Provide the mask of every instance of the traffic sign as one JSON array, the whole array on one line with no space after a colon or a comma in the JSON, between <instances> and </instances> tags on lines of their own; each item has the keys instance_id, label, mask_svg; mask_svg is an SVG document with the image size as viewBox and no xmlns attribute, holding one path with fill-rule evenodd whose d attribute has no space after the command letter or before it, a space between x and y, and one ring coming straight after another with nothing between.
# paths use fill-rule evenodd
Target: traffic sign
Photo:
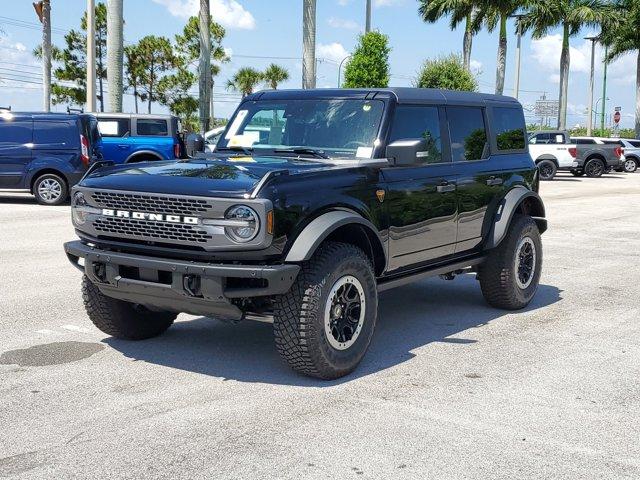
<instances>
[{"instance_id":1,"label":"traffic sign","mask_svg":"<svg viewBox=\"0 0 640 480\"><path fill-rule=\"evenodd\" d=\"M618 111L616 111L613 117L614 122L617 124L620 122L621 118L621 113Z\"/></svg>"}]
</instances>

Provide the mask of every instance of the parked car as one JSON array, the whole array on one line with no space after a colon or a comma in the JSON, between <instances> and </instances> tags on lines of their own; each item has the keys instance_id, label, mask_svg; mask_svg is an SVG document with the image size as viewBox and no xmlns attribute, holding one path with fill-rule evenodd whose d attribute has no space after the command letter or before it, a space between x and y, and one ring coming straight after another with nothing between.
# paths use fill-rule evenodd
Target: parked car
<instances>
[{"instance_id":1,"label":"parked car","mask_svg":"<svg viewBox=\"0 0 640 480\"><path fill-rule=\"evenodd\" d=\"M625 162L624 163L624 171L631 173L636 171L640 166L640 140L634 139L620 139L624 147Z\"/></svg>"},{"instance_id":2,"label":"parked car","mask_svg":"<svg viewBox=\"0 0 640 480\"><path fill-rule=\"evenodd\" d=\"M578 167L576 145L571 143L568 132L564 131L546 131L529 134L529 151L540 172L540 176L541 180L552 180L555 176L558 170L563 170L572 171Z\"/></svg>"},{"instance_id":3,"label":"parked car","mask_svg":"<svg viewBox=\"0 0 640 480\"><path fill-rule=\"evenodd\" d=\"M484 298L493 306L510 310L525 308L536 294L542 266L541 233L547 229L544 205L538 194L539 175L528 151L525 119L520 102L503 96L426 89L398 88L270 91L247 96L238 107L214 153L202 154L193 161L138 165L97 166L73 191L72 217L79 240L64 244L67 257L83 272L82 289L87 315L102 332L124 339L141 340L159 335L169 328L180 311L237 321L257 317L274 321L275 344L284 360L301 373L325 379L342 377L355 369L366 353L376 325L378 292L431 276L451 278L460 273L476 272ZM265 137L251 129L268 124Z\"/></svg>"},{"instance_id":4,"label":"parked car","mask_svg":"<svg viewBox=\"0 0 640 480\"><path fill-rule=\"evenodd\" d=\"M576 143L578 156L577 155L578 167L571 172L576 176L581 176L585 174L589 177L599 177L603 174L624 167L625 158L623 145L619 139L577 136L571 138L572 143Z\"/></svg>"},{"instance_id":5,"label":"parked car","mask_svg":"<svg viewBox=\"0 0 640 480\"><path fill-rule=\"evenodd\" d=\"M0 112L0 189L28 190L35 196L38 203L48 205L59 205L68 199L71 186L76 184L85 173L89 165L97 156L100 143L100 137L95 116L84 114L13 112L5 110Z\"/></svg>"},{"instance_id":6,"label":"parked car","mask_svg":"<svg viewBox=\"0 0 640 480\"><path fill-rule=\"evenodd\" d=\"M184 150L184 144L179 120L176 116L165 115L99 113L97 117L102 140L101 151L104 159L118 163L128 163L163 160L182 158Z\"/></svg>"}]
</instances>

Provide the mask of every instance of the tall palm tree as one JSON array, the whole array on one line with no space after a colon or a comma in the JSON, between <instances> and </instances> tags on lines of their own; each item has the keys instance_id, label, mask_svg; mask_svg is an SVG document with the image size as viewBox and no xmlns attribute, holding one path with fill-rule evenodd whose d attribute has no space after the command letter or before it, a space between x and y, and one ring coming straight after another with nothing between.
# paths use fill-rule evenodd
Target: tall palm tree
<instances>
[{"instance_id":1,"label":"tall palm tree","mask_svg":"<svg viewBox=\"0 0 640 480\"><path fill-rule=\"evenodd\" d=\"M284 68L276 64L270 64L263 74L263 78L267 85L272 89L277 89L279 84L289 79L289 72Z\"/></svg>"},{"instance_id":2,"label":"tall palm tree","mask_svg":"<svg viewBox=\"0 0 640 480\"><path fill-rule=\"evenodd\" d=\"M534 38L540 38L548 34L551 29L561 26L563 34L560 64L559 112L558 121L558 129L566 129L568 83L570 60L570 53L569 42L571 37L577 35L583 27L595 27L613 22L618 14L611 2L602 0L533 0L529 6L528 11L522 20L521 26L524 31L532 30Z\"/></svg>"},{"instance_id":3,"label":"tall palm tree","mask_svg":"<svg viewBox=\"0 0 640 480\"><path fill-rule=\"evenodd\" d=\"M499 25L499 41L497 54L496 71L495 93L499 95L503 95L506 69L507 41L507 19L523 7L526 6L526 2L521 0L495 0L493 1L484 1L478 2L478 10L474 20L473 28L478 31L482 25L486 26L488 31L493 32Z\"/></svg>"},{"instance_id":4,"label":"tall palm tree","mask_svg":"<svg viewBox=\"0 0 640 480\"><path fill-rule=\"evenodd\" d=\"M234 76L227 83L227 89L241 93L243 98L251 94L259 83L263 81L263 73L249 67L245 67L238 70Z\"/></svg>"},{"instance_id":5,"label":"tall palm tree","mask_svg":"<svg viewBox=\"0 0 640 480\"><path fill-rule=\"evenodd\" d=\"M123 32L123 0L108 0L107 9L107 77L109 84L109 89L108 93L110 112L121 112L123 105L123 63L124 55Z\"/></svg>"},{"instance_id":6,"label":"tall palm tree","mask_svg":"<svg viewBox=\"0 0 640 480\"><path fill-rule=\"evenodd\" d=\"M303 0L303 88L308 89L316 87L316 60L315 56L316 32L316 0Z\"/></svg>"},{"instance_id":7,"label":"tall palm tree","mask_svg":"<svg viewBox=\"0 0 640 480\"><path fill-rule=\"evenodd\" d=\"M475 7L478 2L471 0L419 0L419 13L424 22L430 23L434 23L446 16L450 16L450 27L453 31L460 23L465 22L465 31L463 41L463 62L464 68L468 71L470 70L471 54L473 37L478 31L474 26Z\"/></svg>"},{"instance_id":8,"label":"tall palm tree","mask_svg":"<svg viewBox=\"0 0 640 480\"><path fill-rule=\"evenodd\" d=\"M602 42L609 47L609 53L607 61L613 60L628 52L636 52L637 57L636 64L636 95L635 118L635 136L640 139L640 27L640 3L636 0L622 0L617 3L617 11L623 14L619 18L621 23L614 28L604 28L601 37Z\"/></svg>"}]
</instances>

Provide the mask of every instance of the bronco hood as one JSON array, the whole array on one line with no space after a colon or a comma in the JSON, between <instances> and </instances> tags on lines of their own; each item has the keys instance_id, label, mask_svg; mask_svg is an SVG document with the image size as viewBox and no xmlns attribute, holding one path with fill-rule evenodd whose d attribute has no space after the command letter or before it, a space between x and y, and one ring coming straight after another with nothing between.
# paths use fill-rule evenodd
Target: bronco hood
<instances>
[{"instance_id":1,"label":"bronco hood","mask_svg":"<svg viewBox=\"0 0 640 480\"><path fill-rule=\"evenodd\" d=\"M344 167L320 161L287 157L256 157L195 158L184 161L171 161L151 162L105 167L99 169L91 173L81 182L82 186L91 188L121 190L142 192L204 196L239 197L251 192L265 175L272 171L286 171L291 174L313 171L335 169Z\"/></svg>"}]
</instances>

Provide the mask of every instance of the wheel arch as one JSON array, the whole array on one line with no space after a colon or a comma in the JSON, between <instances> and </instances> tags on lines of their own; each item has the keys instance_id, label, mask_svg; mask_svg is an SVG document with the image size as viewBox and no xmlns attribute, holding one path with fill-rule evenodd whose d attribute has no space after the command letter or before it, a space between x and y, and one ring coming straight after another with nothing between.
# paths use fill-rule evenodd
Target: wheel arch
<instances>
[{"instance_id":1,"label":"wheel arch","mask_svg":"<svg viewBox=\"0 0 640 480\"><path fill-rule=\"evenodd\" d=\"M341 210L334 210L325 213L312 220L302 231L294 241L285 258L285 262L300 262L309 260L320 245L326 241L334 241L352 244L362 249L371 260L374 267L374 271L377 276L383 273L386 268L387 259L383 242L373 224L361 216L351 211Z\"/></svg>"},{"instance_id":2,"label":"wheel arch","mask_svg":"<svg viewBox=\"0 0 640 480\"><path fill-rule=\"evenodd\" d=\"M133 163L137 161L137 157L153 157L158 160L166 160L159 152L152 150L140 150L131 153L126 159L124 163Z\"/></svg>"},{"instance_id":3,"label":"wheel arch","mask_svg":"<svg viewBox=\"0 0 640 480\"><path fill-rule=\"evenodd\" d=\"M46 167L33 172L29 181L29 190L33 193L34 184L38 178L44 175L48 174L52 174L62 178L66 185L68 190L70 185L69 180L65 174L59 170L50 167Z\"/></svg>"},{"instance_id":4,"label":"wheel arch","mask_svg":"<svg viewBox=\"0 0 640 480\"><path fill-rule=\"evenodd\" d=\"M557 158L554 156L550 154L543 154L536 158L535 163L536 165L545 160L549 160L552 161L559 169L559 164Z\"/></svg>"},{"instance_id":5,"label":"wheel arch","mask_svg":"<svg viewBox=\"0 0 640 480\"><path fill-rule=\"evenodd\" d=\"M500 203L497 210L486 244L486 248L496 248L502 241L506 235L515 215L519 214L531 216L537 224L540 233L544 233L547 229L547 224L545 208L541 198L537 193L522 187L516 187L509 191Z\"/></svg>"}]
</instances>

